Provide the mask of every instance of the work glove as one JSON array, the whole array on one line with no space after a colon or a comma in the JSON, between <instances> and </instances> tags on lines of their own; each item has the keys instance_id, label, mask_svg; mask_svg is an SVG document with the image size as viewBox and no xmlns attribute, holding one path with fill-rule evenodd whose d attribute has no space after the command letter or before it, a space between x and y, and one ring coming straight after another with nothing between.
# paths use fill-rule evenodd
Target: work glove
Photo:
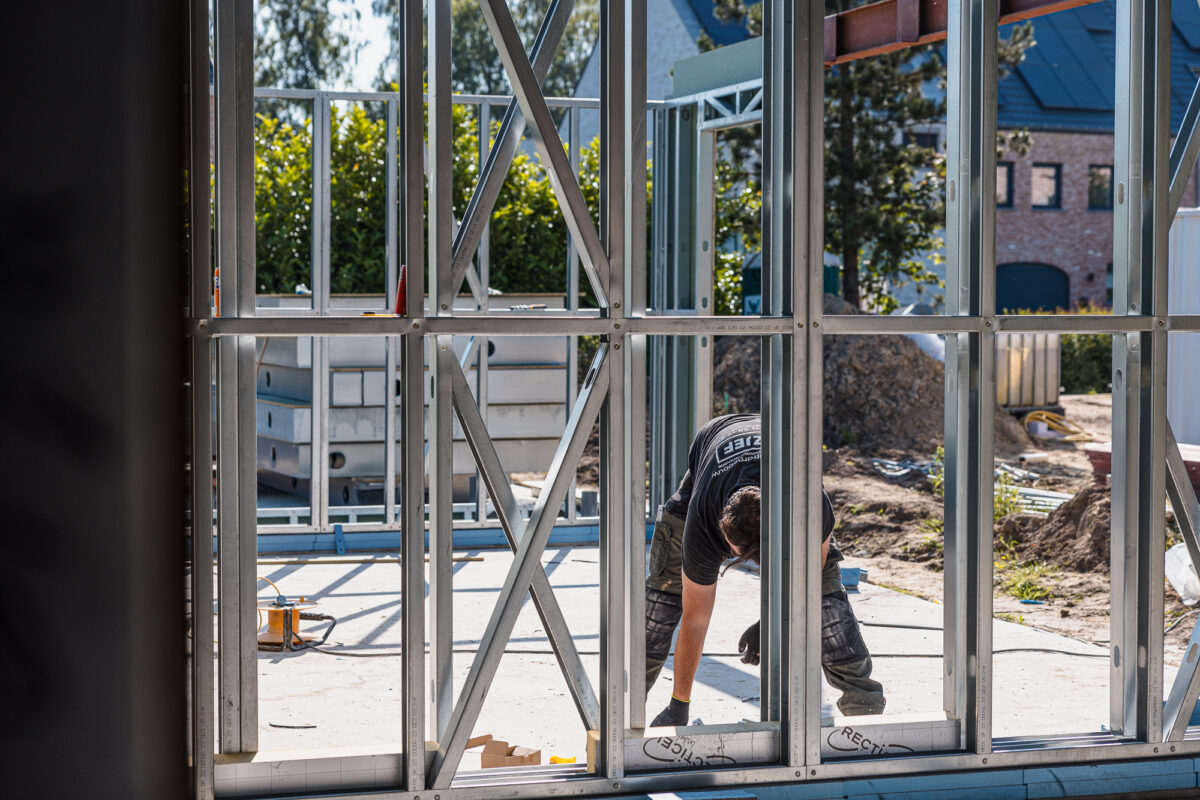
<instances>
[{"instance_id":1,"label":"work glove","mask_svg":"<svg viewBox=\"0 0 1200 800\"><path fill-rule=\"evenodd\" d=\"M651 727L675 726L686 726L688 721L690 701L681 700L672 695L669 705L652 720Z\"/></svg>"},{"instance_id":2,"label":"work glove","mask_svg":"<svg viewBox=\"0 0 1200 800\"><path fill-rule=\"evenodd\" d=\"M738 644L738 649L741 654L741 661L746 664L757 665L760 663L760 622L756 622L747 629L742 635Z\"/></svg>"}]
</instances>

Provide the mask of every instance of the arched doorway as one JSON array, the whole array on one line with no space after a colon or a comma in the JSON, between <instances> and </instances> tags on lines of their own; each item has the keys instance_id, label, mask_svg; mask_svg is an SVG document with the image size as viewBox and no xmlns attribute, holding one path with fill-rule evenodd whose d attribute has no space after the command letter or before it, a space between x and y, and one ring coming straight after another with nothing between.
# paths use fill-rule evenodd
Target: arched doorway
<instances>
[{"instance_id":1,"label":"arched doorway","mask_svg":"<svg viewBox=\"0 0 1200 800\"><path fill-rule=\"evenodd\" d=\"M1065 272L1051 265L1036 263L1012 263L997 266L996 307L998 312L1022 310L1043 311L1053 311L1057 308L1069 309L1069 280Z\"/></svg>"}]
</instances>

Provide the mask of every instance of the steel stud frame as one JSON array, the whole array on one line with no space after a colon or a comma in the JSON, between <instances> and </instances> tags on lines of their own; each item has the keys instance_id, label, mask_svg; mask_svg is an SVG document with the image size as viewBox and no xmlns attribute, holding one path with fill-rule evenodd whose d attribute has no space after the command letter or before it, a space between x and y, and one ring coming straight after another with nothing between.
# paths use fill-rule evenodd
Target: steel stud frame
<instances>
[{"instance_id":1,"label":"steel stud frame","mask_svg":"<svg viewBox=\"0 0 1200 800\"><path fill-rule=\"evenodd\" d=\"M948 10L947 314L939 317L825 317L822 312L823 4L765 0L764 81L674 102L655 115L655 240L645 242L646 16L644 0L601 0L601 210L594 226L540 86L571 9L571 0L553 0L530 55L524 52L505 2L480 0L514 89L461 226L450 211L449 0L404 0L399 9L400 92L388 96L389 308L399 265L408 265L407 314L389 319L330 314L327 203L316 197L314 224L326 243L314 248L314 308L300 313L259 313L254 301L252 14L249 0L216 0L216 254L224 291L219 315L210 302L207 209L194 203L189 320L192 419L217 419L217 492L207 474L214 452L207 425L192 429L191 596L194 610L211 605L210 544L215 532L220 660L216 668L205 636L194 636L191 662L192 788L199 799L213 797L213 753L250 752L258 746L253 636L255 551L253 420L255 340L273 336L312 336L314 377L314 452L326 438L318 406L331 336L388 336L388 374L402 381L399 465L389 453L388 476L399 474L403 495L385 500L387 526L398 518L403 537L402 779L394 789L341 797L469 798L573 796L1137 759L1200 753L1200 733L1186 727L1200 688L1200 658L1186 663L1162 707L1163 496L1169 494L1194 557L1200 560L1200 517L1164 413L1167 333L1200 330L1200 317L1167 313L1166 234L1200 146L1200 87L1173 149L1168 147L1169 0L1118 0L1114 316L1000 316L995 309L994 153L998 0L952 2ZM823 336L917 332L946 336L946 579L944 711L963 722L959 752L822 763L819 745L819 573L805 530L819 523ZM992 416L995 393L994 336L1001 331L1114 333L1113 600L1110 731L1049 740L991 737ZM626 775L622 747L627 728L645 725L641 627L646 492L657 502L678 474L679 452L708 403L684 386L712 335L756 335L764 341L763 718L781 726L775 764ZM600 733L598 772L527 783L455 783L458 761L526 594L531 592L584 726ZM453 335L476 337L468 355L486 352L486 337L514 335L600 336L602 343L577 395L537 507L527 521L516 507L487 430L486 400L476 402L450 343ZM547 167L570 230L569 285L577 287L579 264L601 307L536 316L488 309L486 243L489 212L523 131L529 131ZM762 317L713 317L700 301L712 280L695 249L705 241L702 173L669 169L711 152L712 130L762 119L765 189ZM452 415L457 416L514 558L467 679L455 688L450 667L452 505L448 463ZM591 686L539 561L594 421L601 426L601 665L599 687ZM429 309L424 303L424 14L428 8ZM192 82L207 85L207 8L192 5ZM192 125L191 193L206 194L207 129ZM427 454L421 373L427 359L435 380ZM429 473L429 601L424 600L426 519L423 477ZM692 410L673 426L663 425L666 407L683 397ZM459 312L452 304L464 280L477 301L475 311ZM314 470L313 527L329 523ZM329 125L327 96L313 98L315 127ZM192 92L193 119L207 119L207 92ZM648 475L644 435L648 411L656 436ZM328 165L328 137L313 162ZM578 145L577 120L568 121L568 139Z\"/></svg>"}]
</instances>

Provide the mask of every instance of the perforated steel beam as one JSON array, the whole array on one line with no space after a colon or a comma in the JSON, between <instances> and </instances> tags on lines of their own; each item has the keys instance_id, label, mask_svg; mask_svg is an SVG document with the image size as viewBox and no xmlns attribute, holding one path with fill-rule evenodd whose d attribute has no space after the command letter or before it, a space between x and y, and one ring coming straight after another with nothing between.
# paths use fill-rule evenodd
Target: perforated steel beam
<instances>
[{"instance_id":1,"label":"perforated steel beam","mask_svg":"<svg viewBox=\"0 0 1200 800\"><path fill-rule=\"evenodd\" d=\"M824 21L824 60L826 64L835 64L890 52L916 45L941 41L947 38L949 8L958 6L943 0L884 0L826 17ZM1099 0L999 0L998 24L1003 25L1094 3Z\"/></svg>"}]
</instances>

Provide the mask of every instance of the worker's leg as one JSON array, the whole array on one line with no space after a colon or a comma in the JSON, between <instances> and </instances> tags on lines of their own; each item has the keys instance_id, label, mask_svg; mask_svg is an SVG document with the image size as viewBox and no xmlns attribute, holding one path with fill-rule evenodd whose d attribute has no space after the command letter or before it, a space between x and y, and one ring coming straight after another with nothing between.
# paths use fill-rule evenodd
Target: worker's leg
<instances>
[{"instance_id":1,"label":"worker's leg","mask_svg":"<svg viewBox=\"0 0 1200 800\"><path fill-rule=\"evenodd\" d=\"M647 694L657 678L669 654L672 641L682 614L682 546L684 520L659 508L653 533L648 574L646 581L646 690Z\"/></svg>"},{"instance_id":2,"label":"worker's leg","mask_svg":"<svg viewBox=\"0 0 1200 800\"><path fill-rule=\"evenodd\" d=\"M840 568L837 562L827 565L822 577L822 665L826 679L831 686L842 693L837 703L840 712L846 716L881 714L886 704L881 684L871 679L872 662L848 598L840 582Z\"/></svg>"}]
</instances>

